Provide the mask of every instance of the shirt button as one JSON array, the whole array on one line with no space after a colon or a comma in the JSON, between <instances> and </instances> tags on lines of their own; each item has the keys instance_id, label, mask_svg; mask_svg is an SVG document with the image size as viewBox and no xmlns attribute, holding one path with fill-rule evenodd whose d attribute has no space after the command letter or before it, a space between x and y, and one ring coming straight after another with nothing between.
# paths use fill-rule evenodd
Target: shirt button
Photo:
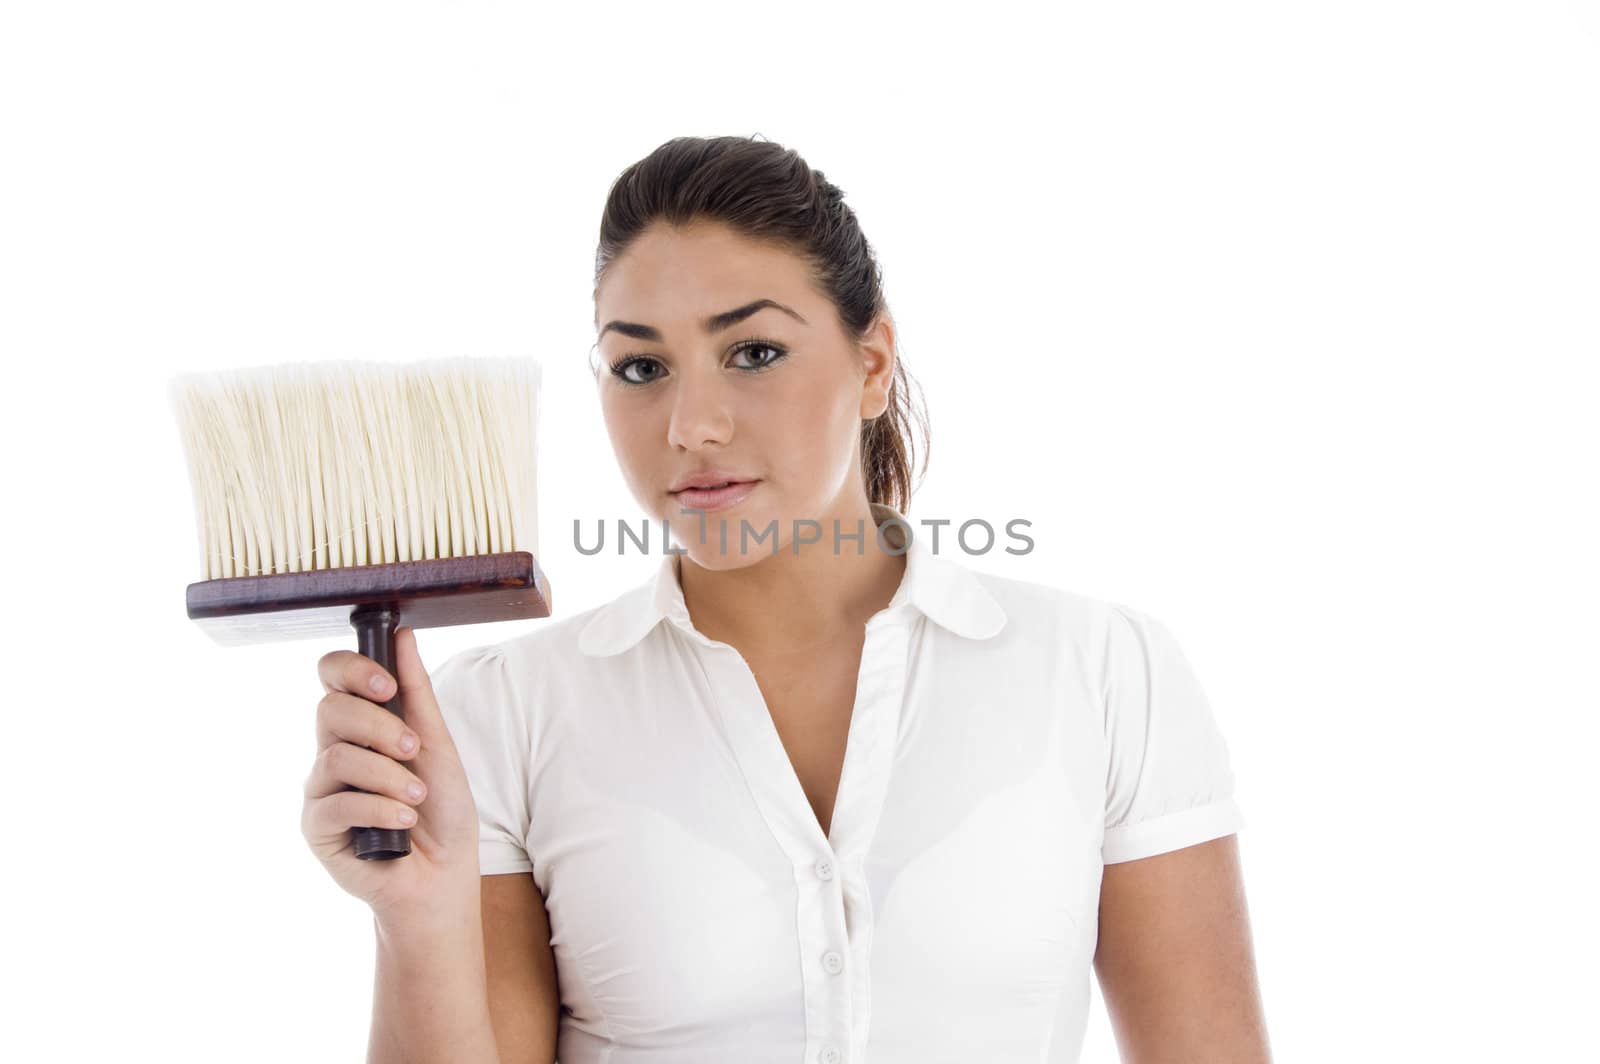
<instances>
[{"instance_id":1,"label":"shirt button","mask_svg":"<svg viewBox=\"0 0 1600 1064\"><path fill-rule=\"evenodd\" d=\"M837 974L842 970L843 964L843 958L837 951L828 951L822 957L822 963L825 970L830 974Z\"/></svg>"},{"instance_id":2,"label":"shirt button","mask_svg":"<svg viewBox=\"0 0 1600 1064\"><path fill-rule=\"evenodd\" d=\"M834 873L833 865L830 859L826 858L821 858L814 864L814 870L817 876L824 880L828 880L832 878Z\"/></svg>"},{"instance_id":3,"label":"shirt button","mask_svg":"<svg viewBox=\"0 0 1600 1064\"><path fill-rule=\"evenodd\" d=\"M834 1047L830 1046L823 1049L819 1058L821 1064L839 1064L842 1058L839 1050Z\"/></svg>"}]
</instances>

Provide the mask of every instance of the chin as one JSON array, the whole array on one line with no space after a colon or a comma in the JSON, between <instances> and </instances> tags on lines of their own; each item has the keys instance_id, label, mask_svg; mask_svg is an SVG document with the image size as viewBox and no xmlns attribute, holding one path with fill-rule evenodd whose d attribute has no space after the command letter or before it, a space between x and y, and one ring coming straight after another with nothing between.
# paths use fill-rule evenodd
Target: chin
<instances>
[{"instance_id":1,"label":"chin","mask_svg":"<svg viewBox=\"0 0 1600 1064\"><path fill-rule=\"evenodd\" d=\"M781 521L769 514L739 505L723 510L700 513L682 513L677 503L669 497L667 520L672 530L672 543L700 567L713 570L731 570L755 564L785 548L786 540L779 542L784 529ZM776 531L758 539L756 535L775 523Z\"/></svg>"},{"instance_id":2,"label":"chin","mask_svg":"<svg viewBox=\"0 0 1600 1064\"><path fill-rule=\"evenodd\" d=\"M731 571L756 565L771 556L772 552L764 546L742 554L736 552L731 549L726 553L721 552L714 544L709 544L704 548L697 546L681 545L684 549L684 557L692 562L700 568L713 571Z\"/></svg>"}]
</instances>

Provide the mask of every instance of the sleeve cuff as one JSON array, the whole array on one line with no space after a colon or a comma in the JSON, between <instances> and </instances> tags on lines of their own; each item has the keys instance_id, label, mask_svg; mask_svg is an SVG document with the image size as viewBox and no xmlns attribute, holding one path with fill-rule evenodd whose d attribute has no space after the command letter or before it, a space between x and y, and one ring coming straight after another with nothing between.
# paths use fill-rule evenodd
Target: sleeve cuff
<instances>
[{"instance_id":1,"label":"sleeve cuff","mask_svg":"<svg viewBox=\"0 0 1600 1064\"><path fill-rule=\"evenodd\" d=\"M531 871L533 866L526 852L520 847L504 842L481 841L479 848L480 875L512 873Z\"/></svg>"},{"instance_id":2,"label":"sleeve cuff","mask_svg":"<svg viewBox=\"0 0 1600 1064\"><path fill-rule=\"evenodd\" d=\"M1135 823L1106 829L1101 847L1103 864L1113 864L1142 858L1186 847L1235 833L1245 826L1242 812L1232 796L1214 802Z\"/></svg>"}]
</instances>

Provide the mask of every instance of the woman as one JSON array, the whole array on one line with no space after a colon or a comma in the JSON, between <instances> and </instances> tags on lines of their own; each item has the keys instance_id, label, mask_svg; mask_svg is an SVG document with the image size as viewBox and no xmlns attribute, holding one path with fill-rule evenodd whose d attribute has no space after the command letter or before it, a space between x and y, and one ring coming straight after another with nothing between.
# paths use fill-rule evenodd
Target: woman
<instances>
[{"instance_id":1,"label":"woman","mask_svg":"<svg viewBox=\"0 0 1600 1064\"><path fill-rule=\"evenodd\" d=\"M1135 609L969 569L909 521L913 411L872 253L840 191L794 153L762 140L676 138L621 174L605 206L596 272L597 382L609 438L632 493L684 554L666 553L652 579L608 604L451 657L428 678L409 629L401 630L397 676L420 753L400 745L405 726L382 708L388 678L367 657L339 650L321 660L320 758L307 785L306 836L343 887L372 904L379 943L371 1061L630 1062L1033 1062L1077 1059L1095 967L1126 1061L1260 1061L1268 1059L1233 833L1241 826L1226 750L1195 677L1166 627ZM348 854L352 824L412 825L414 852L403 861L366 864Z\"/></svg>"}]
</instances>

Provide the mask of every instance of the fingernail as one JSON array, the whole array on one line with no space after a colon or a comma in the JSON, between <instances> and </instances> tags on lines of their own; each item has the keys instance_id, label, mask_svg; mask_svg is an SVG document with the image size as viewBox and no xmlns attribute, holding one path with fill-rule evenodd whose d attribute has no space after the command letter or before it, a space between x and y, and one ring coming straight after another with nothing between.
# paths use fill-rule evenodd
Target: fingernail
<instances>
[{"instance_id":1,"label":"fingernail","mask_svg":"<svg viewBox=\"0 0 1600 1064\"><path fill-rule=\"evenodd\" d=\"M416 748L417 742L416 736L410 732L406 732L401 737L399 741L399 746L402 751L407 753L411 752Z\"/></svg>"},{"instance_id":2,"label":"fingernail","mask_svg":"<svg viewBox=\"0 0 1600 1064\"><path fill-rule=\"evenodd\" d=\"M370 686L374 693L381 695L387 691L388 687L388 678L383 674L379 673L372 676L370 682Z\"/></svg>"}]
</instances>

